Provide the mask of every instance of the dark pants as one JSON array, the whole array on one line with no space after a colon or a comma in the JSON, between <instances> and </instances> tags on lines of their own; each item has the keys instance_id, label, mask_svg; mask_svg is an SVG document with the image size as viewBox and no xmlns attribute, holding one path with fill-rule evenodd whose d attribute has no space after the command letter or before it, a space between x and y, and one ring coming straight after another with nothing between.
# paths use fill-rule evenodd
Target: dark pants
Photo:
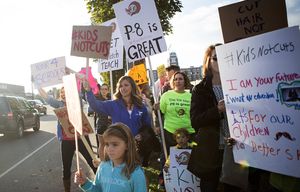
<instances>
[{"instance_id":1,"label":"dark pants","mask_svg":"<svg viewBox=\"0 0 300 192\"><path fill-rule=\"evenodd\" d=\"M69 180L71 177L71 171L72 161L76 148L75 144L75 140L62 140L61 143L61 152L63 164L63 180ZM78 149L79 151L86 160L93 172L96 173L97 170L98 169L93 166L92 159L84 145L81 139L78 139ZM85 138L91 147L91 145L90 141L87 135Z\"/></svg>"}]
</instances>

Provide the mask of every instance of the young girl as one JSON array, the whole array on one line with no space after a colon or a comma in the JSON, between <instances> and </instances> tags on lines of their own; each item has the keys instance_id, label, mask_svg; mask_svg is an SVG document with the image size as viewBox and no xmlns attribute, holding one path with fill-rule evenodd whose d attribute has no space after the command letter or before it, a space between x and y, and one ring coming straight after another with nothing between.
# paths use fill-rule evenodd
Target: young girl
<instances>
[{"instance_id":1,"label":"young girl","mask_svg":"<svg viewBox=\"0 0 300 192\"><path fill-rule=\"evenodd\" d=\"M115 192L119 191L126 192L147 192L146 180L144 172L138 162L138 155L136 151L135 141L133 136L129 128L125 124L121 123L112 124L104 133L103 137L105 145L104 148L104 160L101 162L96 174L95 179L93 182L86 178L81 171L75 172L75 183L80 185L80 187L83 191L94 192L92 191L111 192Z\"/></svg>"}]
</instances>

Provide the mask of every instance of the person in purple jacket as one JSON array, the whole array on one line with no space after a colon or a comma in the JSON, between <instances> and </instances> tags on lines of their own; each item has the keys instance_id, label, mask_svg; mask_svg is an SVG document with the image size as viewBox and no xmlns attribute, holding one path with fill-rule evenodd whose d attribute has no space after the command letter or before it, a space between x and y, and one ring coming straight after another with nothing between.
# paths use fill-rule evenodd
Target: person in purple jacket
<instances>
[{"instance_id":1,"label":"person in purple jacket","mask_svg":"<svg viewBox=\"0 0 300 192\"><path fill-rule=\"evenodd\" d=\"M151 119L146 107L143 102L141 95L137 86L133 79L129 76L122 76L117 83L116 92L114 95L115 100L111 100L105 101L97 100L92 92L88 81L83 81L83 86L87 92L86 91L87 96L87 100L92 109L97 113L103 113L111 117L113 123L121 122L127 125L130 129L132 133L137 141L141 141L142 137L140 133L143 130L140 128L144 127L151 128Z\"/></svg>"}]
</instances>

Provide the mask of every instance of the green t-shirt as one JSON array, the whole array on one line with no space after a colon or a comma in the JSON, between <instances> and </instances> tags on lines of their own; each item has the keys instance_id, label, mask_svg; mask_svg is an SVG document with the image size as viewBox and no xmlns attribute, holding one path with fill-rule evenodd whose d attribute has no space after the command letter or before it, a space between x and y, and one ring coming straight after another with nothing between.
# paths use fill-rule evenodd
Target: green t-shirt
<instances>
[{"instance_id":1,"label":"green t-shirt","mask_svg":"<svg viewBox=\"0 0 300 192\"><path fill-rule=\"evenodd\" d=\"M173 90L170 90L162 95L160 101L160 109L164 115L164 127L168 132L173 133L179 128L185 128L190 132L188 133L193 133L196 131L192 128L191 124L190 117L191 93L187 92L179 93Z\"/></svg>"}]
</instances>

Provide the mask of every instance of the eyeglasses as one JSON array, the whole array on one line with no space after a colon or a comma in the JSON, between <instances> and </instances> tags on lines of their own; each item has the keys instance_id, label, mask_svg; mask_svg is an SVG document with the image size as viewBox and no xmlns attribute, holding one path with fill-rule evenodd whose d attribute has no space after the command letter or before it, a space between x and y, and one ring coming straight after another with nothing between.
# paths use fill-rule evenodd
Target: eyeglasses
<instances>
[{"instance_id":1,"label":"eyeglasses","mask_svg":"<svg viewBox=\"0 0 300 192\"><path fill-rule=\"evenodd\" d=\"M217 59L217 56L212 56L211 59L215 61L219 61Z\"/></svg>"}]
</instances>

